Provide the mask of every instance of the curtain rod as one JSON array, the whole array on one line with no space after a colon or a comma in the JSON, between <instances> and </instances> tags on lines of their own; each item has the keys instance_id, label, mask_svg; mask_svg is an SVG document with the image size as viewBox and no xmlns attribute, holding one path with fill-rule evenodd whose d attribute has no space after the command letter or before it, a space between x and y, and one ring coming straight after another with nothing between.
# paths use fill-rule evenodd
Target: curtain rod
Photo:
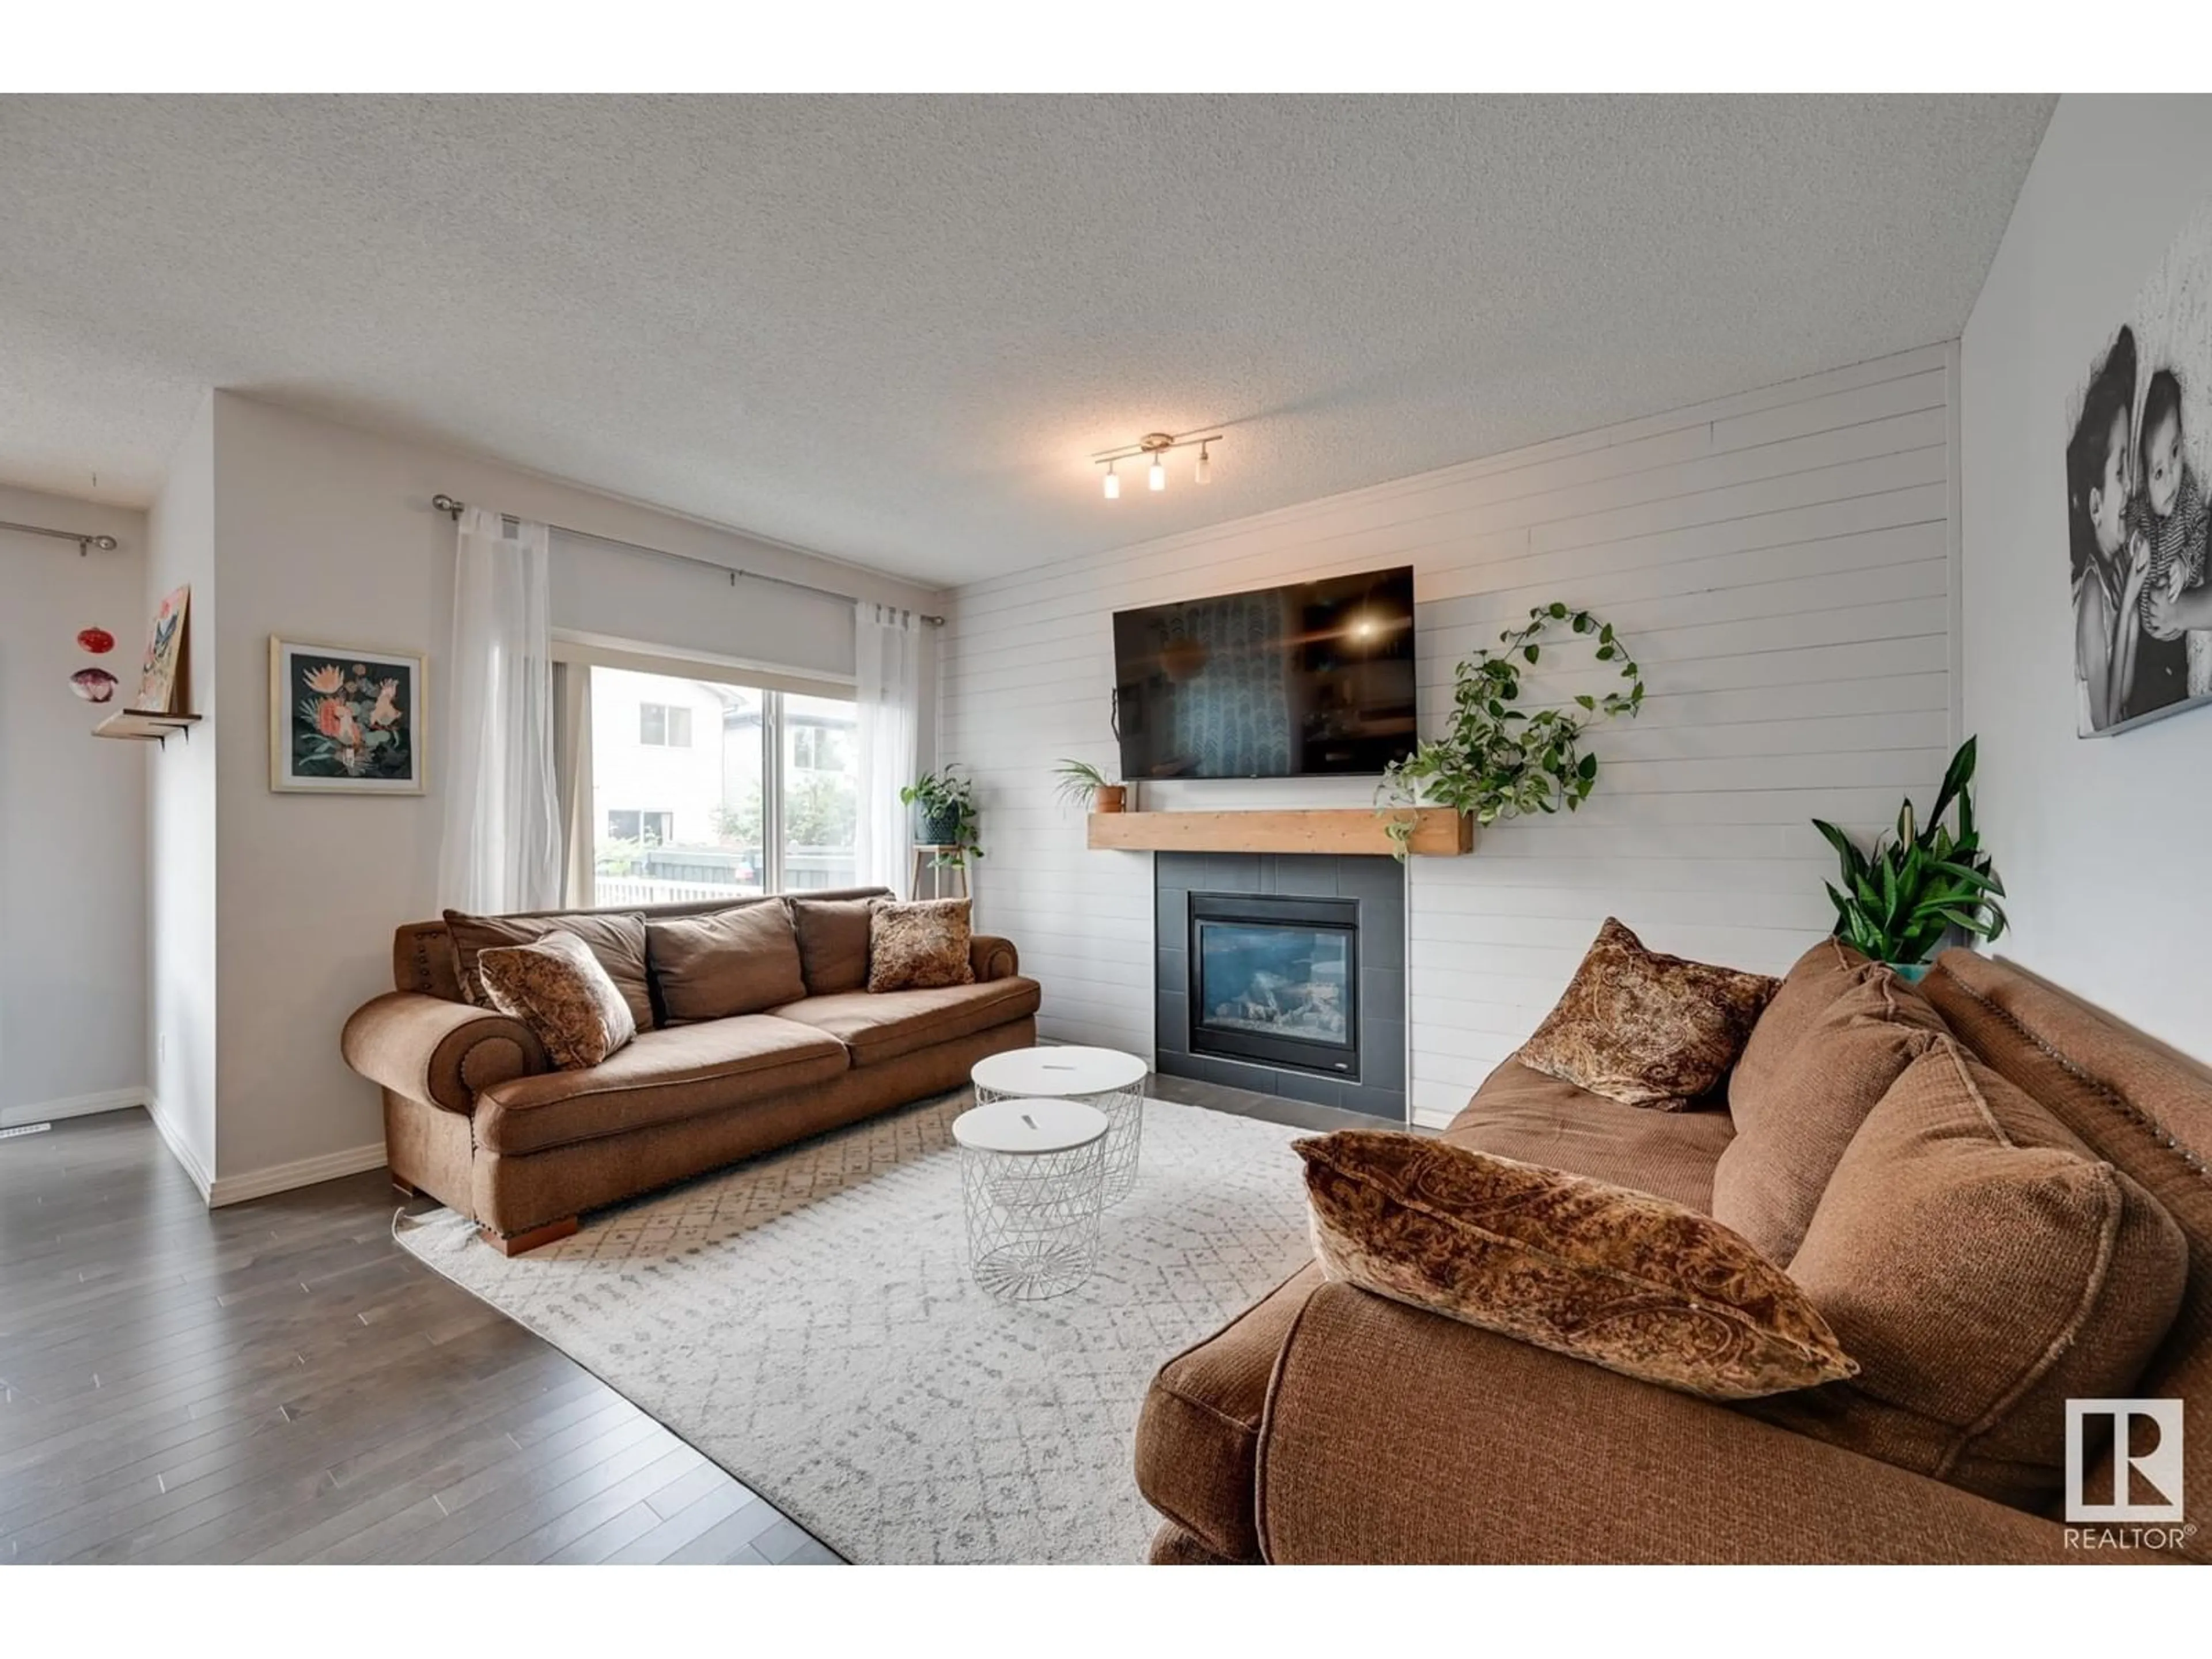
<instances>
[{"instance_id":1,"label":"curtain rod","mask_svg":"<svg viewBox=\"0 0 2212 1659\"><path fill-rule=\"evenodd\" d=\"M716 562L561 526L548 526L567 535L580 537L639 553L696 565L729 575L733 587L738 577L775 584L857 605L862 601L855 595L831 590L772 574L723 565ZM468 503L442 493L432 496L431 506L457 521ZM945 617L917 612L921 621L934 627L945 626ZM507 522L520 522L515 514L501 514Z\"/></svg>"},{"instance_id":2,"label":"curtain rod","mask_svg":"<svg viewBox=\"0 0 2212 1659\"><path fill-rule=\"evenodd\" d=\"M95 547L104 551L116 550L119 544L112 535L88 533L60 530L0 520L0 530L58 539L70 540L77 543L81 557L86 556L89 550Z\"/></svg>"}]
</instances>

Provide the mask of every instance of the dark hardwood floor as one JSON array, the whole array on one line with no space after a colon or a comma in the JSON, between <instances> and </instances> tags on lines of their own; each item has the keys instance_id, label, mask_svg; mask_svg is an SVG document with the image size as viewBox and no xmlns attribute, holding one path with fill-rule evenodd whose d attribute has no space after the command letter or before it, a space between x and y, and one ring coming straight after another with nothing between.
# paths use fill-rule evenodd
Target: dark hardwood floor
<instances>
[{"instance_id":1,"label":"dark hardwood floor","mask_svg":"<svg viewBox=\"0 0 2212 1659\"><path fill-rule=\"evenodd\" d=\"M380 1171L209 1212L143 1113L134 1110L63 1122L41 1133L0 1139L0 1562L689 1562L758 1565L836 1562L836 1553L550 1346L413 1260L390 1237L396 1200ZM1376 1120L1211 1085L1155 1077L1158 1096L1316 1128L1376 1126Z\"/></svg>"}]
</instances>

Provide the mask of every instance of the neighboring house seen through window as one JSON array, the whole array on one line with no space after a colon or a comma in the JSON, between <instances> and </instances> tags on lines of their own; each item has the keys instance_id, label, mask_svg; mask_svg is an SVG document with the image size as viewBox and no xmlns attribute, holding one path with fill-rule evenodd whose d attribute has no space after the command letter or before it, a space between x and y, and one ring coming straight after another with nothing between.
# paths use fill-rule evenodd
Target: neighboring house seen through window
<instances>
[{"instance_id":1,"label":"neighboring house seen through window","mask_svg":"<svg viewBox=\"0 0 2212 1659\"><path fill-rule=\"evenodd\" d=\"M845 714L843 726L818 725L801 717L794 717L791 726L792 764L798 770L842 773L851 771L849 714Z\"/></svg>"},{"instance_id":2,"label":"neighboring house seen through window","mask_svg":"<svg viewBox=\"0 0 2212 1659\"><path fill-rule=\"evenodd\" d=\"M688 707L647 702L640 705L640 742L646 746L686 748L691 747L691 710Z\"/></svg>"},{"instance_id":3,"label":"neighboring house seen through window","mask_svg":"<svg viewBox=\"0 0 2212 1659\"><path fill-rule=\"evenodd\" d=\"M615 810L607 812L607 835L612 840L636 842L649 846L667 846L673 839L673 813L663 811Z\"/></svg>"}]
</instances>

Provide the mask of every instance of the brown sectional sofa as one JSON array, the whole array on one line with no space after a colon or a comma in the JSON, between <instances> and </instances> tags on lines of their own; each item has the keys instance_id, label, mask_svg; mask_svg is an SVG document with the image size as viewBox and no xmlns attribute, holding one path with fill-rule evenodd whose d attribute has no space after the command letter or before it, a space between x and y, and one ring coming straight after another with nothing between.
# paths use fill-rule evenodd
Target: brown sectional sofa
<instances>
[{"instance_id":1,"label":"brown sectional sofa","mask_svg":"<svg viewBox=\"0 0 2212 1659\"><path fill-rule=\"evenodd\" d=\"M1011 941L977 934L971 945L975 983L927 990L817 994L757 1013L646 1029L597 1067L556 1071L538 1040L522 1023L464 1000L458 952L448 925L439 920L404 925L394 938L394 991L370 1000L347 1022L341 1045L349 1065L382 1088L388 1161L395 1182L430 1194L480 1223L486 1238L512 1255L574 1232L580 1213L964 1084L977 1059L1035 1043L1039 986L1021 975ZM769 897L641 908L647 918L707 915L740 903L785 903ZM800 902L889 898L887 890L869 887L793 896Z\"/></svg>"},{"instance_id":2,"label":"brown sectional sofa","mask_svg":"<svg viewBox=\"0 0 2212 1659\"><path fill-rule=\"evenodd\" d=\"M1163 1367L1145 1403L1135 1452L1139 1487L1167 1520L1153 1542L1155 1562L2047 1562L2212 1559L2202 1530L2169 1549L2070 1547L2057 1507L2020 1509L1758 1416L1760 1401L1736 1407L1674 1392L1334 1282L1309 1265L1231 1324ZM2132 1395L2185 1401L2187 1493L2198 1513L2211 1498L2212 1384L2212 1077L2018 969L1960 950L1942 957L1921 988L1940 1025L2162 1206L2187 1243L2182 1306ZM1716 1166L1735 1136L1727 1109L1667 1114L1620 1106L1509 1060L1444 1133L1456 1145L1596 1176L1711 1210Z\"/></svg>"}]
</instances>

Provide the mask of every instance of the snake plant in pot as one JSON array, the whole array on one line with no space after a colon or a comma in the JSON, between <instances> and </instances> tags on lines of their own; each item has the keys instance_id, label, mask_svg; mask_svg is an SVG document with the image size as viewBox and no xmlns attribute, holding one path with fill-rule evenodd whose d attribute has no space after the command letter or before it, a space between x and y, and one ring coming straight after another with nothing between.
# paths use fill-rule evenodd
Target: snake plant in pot
<instances>
[{"instance_id":1,"label":"snake plant in pot","mask_svg":"<svg viewBox=\"0 0 2212 1659\"><path fill-rule=\"evenodd\" d=\"M1838 825L1815 818L1814 826L1837 852L1841 866L1841 885L1826 884L1838 914L1835 934L1873 960L1890 963L1906 979L1917 980L1947 933L1954 928L1969 940L1995 940L2008 925L1998 899L2005 890L1989 855L1980 848L1969 787L1975 767L1976 742L1970 737L1953 757L1925 824L1917 822L1911 799L1903 802L1894 830L1879 834L1870 852L1863 852ZM1955 832L1944 820L1955 805Z\"/></svg>"}]
</instances>

